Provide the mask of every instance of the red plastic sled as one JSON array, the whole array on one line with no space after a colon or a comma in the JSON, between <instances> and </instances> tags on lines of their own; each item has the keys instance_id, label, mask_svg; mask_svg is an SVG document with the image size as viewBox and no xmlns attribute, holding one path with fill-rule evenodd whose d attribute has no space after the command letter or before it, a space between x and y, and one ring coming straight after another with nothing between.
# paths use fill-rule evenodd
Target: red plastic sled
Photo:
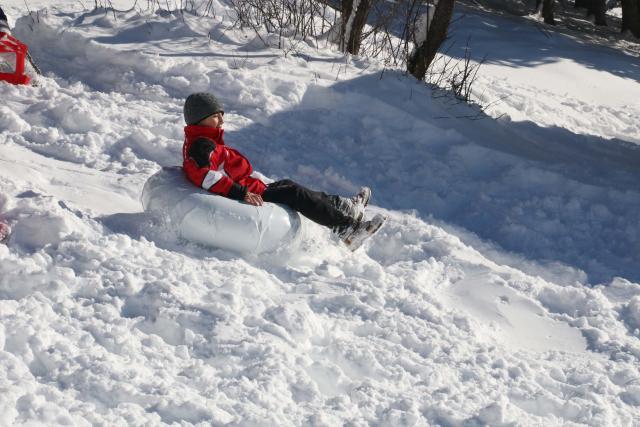
<instances>
[{"instance_id":1,"label":"red plastic sled","mask_svg":"<svg viewBox=\"0 0 640 427\"><path fill-rule=\"evenodd\" d=\"M19 84L24 85L29 84L31 78L25 74L25 62L28 49L26 45L10 35L4 32L0 32L0 56L8 56L15 55L15 70L11 73L6 73L0 72L0 81L6 81L10 83L18 85Z\"/></svg>"}]
</instances>

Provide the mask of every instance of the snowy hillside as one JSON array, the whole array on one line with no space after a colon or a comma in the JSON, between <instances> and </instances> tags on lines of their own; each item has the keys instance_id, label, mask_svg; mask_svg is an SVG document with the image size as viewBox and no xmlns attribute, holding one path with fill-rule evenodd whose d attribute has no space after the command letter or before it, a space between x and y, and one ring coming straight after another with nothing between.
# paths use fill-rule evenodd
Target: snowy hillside
<instances>
[{"instance_id":1,"label":"snowy hillside","mask_svg":"<svg viewBox=\"0 0 640 427\"><path fill-rule=\"evenodd\" d=\"M477 81L478 100L487 103L503 98L489 110L490 117L474 121L477 109L432 96L427 88L371 59L345 57L329 47L298 46L295 53L264 47L258 37L232 29L231 9L215 1L215 17L145 9L127 0L113 1L118 11L90 10L77 1L28 1L37 16L27 16L22 0L2 1L17 36L27 43L45 75L34 88L0 84L0 216L14 227L11 239L0 251L0 425L274 425L629 426L640 425L640 165L640 66L631 53L585 42L578 36L542 33L531 20L496 16L466 8L452 35L461 40L473 33L475 58L489 54ZM320 190L351 194L362 184L374 188L371 212L385 212L390 218L384 229L355 254L335 242L328 231L307 221L303 240L269 255L243 256L174 239L143 212L139 198L145 180L159 168L181 163L183 98L195 91L212 91L225 102L225 141L248 156L259 171L273 178L291 178ZM450 53L462 55L462 43Z\"/></svg>"}]
</instances>

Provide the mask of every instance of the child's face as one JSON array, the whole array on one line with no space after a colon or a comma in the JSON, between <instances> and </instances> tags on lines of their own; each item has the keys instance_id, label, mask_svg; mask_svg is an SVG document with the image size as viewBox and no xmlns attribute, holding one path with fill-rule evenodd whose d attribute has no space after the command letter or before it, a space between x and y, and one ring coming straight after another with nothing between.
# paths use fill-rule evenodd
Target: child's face
<instances>
[{"instance_id":1,"label":"child's face","mask_svg":"<svg viewBox=\"0 0 640 427\"><path fill-rule=\"evenodd\" d=\"M223 117L224 113L220 112L213 114L202 120L198 123L199 126L203 126L217 128L222 128L224 123Z\"/></svg>"}]
</instances>

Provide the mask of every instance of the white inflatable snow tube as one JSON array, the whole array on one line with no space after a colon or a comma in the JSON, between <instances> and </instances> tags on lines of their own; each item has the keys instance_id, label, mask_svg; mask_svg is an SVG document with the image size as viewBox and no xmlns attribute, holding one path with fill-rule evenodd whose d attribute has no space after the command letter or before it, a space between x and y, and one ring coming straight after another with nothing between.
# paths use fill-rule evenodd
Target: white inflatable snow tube
<instances>
[{"instance_id":1,"label":"white inflatable snow tube","mask_svg":"<svg viewBox=\"0 0 640 427\"><path fill-rule=\"evenodd\" d=\"M258 207L213 194L197 187L187 180L180 167L165 167L148 179L144 186L141 199L145 211L161 215L169 226L177 232L179 236L189 241L218 248L244 253L258 253L272 251L291 242L299 232L301 227L301 219L297 213L278 204L266 203Z\"/></svg>"}]
</instances>

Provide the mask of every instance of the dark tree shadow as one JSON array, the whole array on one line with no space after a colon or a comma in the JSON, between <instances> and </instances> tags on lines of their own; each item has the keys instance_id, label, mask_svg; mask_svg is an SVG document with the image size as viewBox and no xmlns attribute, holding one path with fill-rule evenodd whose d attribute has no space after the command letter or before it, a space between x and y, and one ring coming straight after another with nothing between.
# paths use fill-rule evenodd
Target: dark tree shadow
<instances>
[{"instance_id":1,"label":"dark tree shadow","mask_svg":"<svg viewBox=\"0 0 640 427\"><path fill-rule=\"evenodd\" d=\"M545 128L530 122L499 122L487 117L482 120L461 120L440 101L433 101L427 89L400 74L387 73L381 81L377 74L339 83L330 88L311 88L297 108L270 116L263 124L255 124L227 134L226 142L248 155L258 170L275 178L289 177L309 186L329 192L348 194L364 183L374 188L373 203L388 209L415 210L426 220L433 218L468 230L485 240L495 243L506 250L539 262L558 262L585 271L591 283L605 282L618 275L635 281L640 278L637 256L640 251L640 200L637 183L640 179L640 148L627 141L580 135L558 127ZM433 119L449 114L449 119Z\"/></svg>"},{"instance_id":2,"label":"dark tree shadow","mask_svg":"<svg viewBox=\"0 0 640 427\"><path fill-rule=\"evenodd\" d=\"M450 38L455 41L453 48L447 54L460 59L464 58L465 41L470 40L471 54L472 58L479 61L486 57L486 63L514 67L530 67L558 62L564 60L572 61L592 69L599 70L636 81L640 81L640 59L616 48L602 45L598 46L588 36L578 37L575 32L563 32L559 29L549 30L534 22L517 16L499 15L493 12L487 12L457 3L454 20L458 19L450 29ZM510 21L510 25L501 25L505 20ZM583 49L588 45L590 49Z\"/></svg>"}]
</instances>

